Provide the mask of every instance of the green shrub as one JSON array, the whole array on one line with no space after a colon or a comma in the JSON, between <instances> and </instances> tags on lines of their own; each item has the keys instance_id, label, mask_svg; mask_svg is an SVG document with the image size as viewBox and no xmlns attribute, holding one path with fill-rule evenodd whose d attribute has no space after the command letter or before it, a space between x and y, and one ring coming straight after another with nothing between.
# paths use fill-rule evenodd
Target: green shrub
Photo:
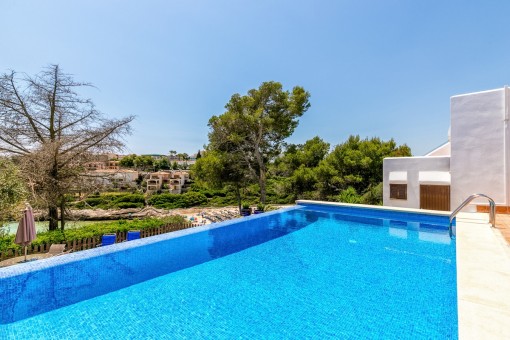
<instances>
[{"instance_id":1,"label":"green shrub","mask_svg":"<svg viewBox=\"0 0 510 340\"><path fill-rule=\"evenodd\" d=\"M104 203L104 202L103 198L97 197L91 197L86 199L85 198L85 203L92 207L100 205Z\"/></svg>"},{"instance_id":2,"label":"green shrub","mask_svg":"<svg viewBox=\"0 0 510 340\"><path fill-rule=\"evenodd\" d=\"M227 194L226 190L215 190L210 189L206 190L193 190L193 191L202 193L203 194L208 198L219 197L223 197L227 196Z\"/></svg>"},{"instance_id":3,"label":"green shrub","mask_svg":"<svg viewBox=\"0 0 510 340\"><path fill-rule=\"evenodd\" d=\"M68 202L72 202L76 201L76 196L68 194L69 195L65 195L65 201Z\"/></svg>"},{"instance_id":4,"label":"green shrub","mask_svg":"<svg viewBox=\"0 0 510 340\"><path fill-rule=\"evenodd\" d=\"M81 209L87 208L112 209L139 208L143 208L145 205L145 198L143 194L137 193L108 193L97 196L97 195L91 196L81 202L77 202L72 205L74 208Z\"/></svg>"},{"instance_id":5,"label":"green shrub","mask_svg":"<svg viewBox=\"0 0 510 340\"><path fill-rule=\"evenodd\" d=\"M180 195L176 194L164 193L165 194L160 194L151 196L148 200L148 204L158 208L170 208L170 206L174 206L178 200Z\"/></svg>"},{"instance_id":6,"label":"green shrub","mask_svg":"<svg viewBox=\"0 0 510 340\"><path fill-rule=\"evenodd\" d=\"M101 200L102 198L103 204L107 204L115 201L119 199L121 199L122 196L120 195L132 195L130 194L117 194L110 193L106 194L102 194L100 197Z\"/></svg>"},{"instance_id":7,"label":"green shrub","mask_svg":"<svg viewBox=\"0 0 510 340\"><path fill-rule=\"evenodd\" d=\"M77 202L71 205L71 207L75 208L76 209L83 209L87 208L87 207L84 201L79 201L81 202Z\"/></svg>"},{"instance_id":8,"label":"green shrub","mask_svg":"<svg viewBox=\"0 0 510 340\"><path fill-rule=\"evenodd\" d=\"M192 191L181 194L175 194L165 193L151 196L148 200L148 204L149 204L157 208L171 209L178 208L186 208L201 205L207 203L207 197L203 193Z\"/></svg>"},{"instance_id":9,"label":"green shrub","mask_svg":"<svg viewBox=\"0 0 510 340\"><path fill-rule=\"evenodd\" d=\"M116 203L116 205L115 206L120 209L135 208L143 208L144 206L144 204L143 203L125 202L119 202L121 203Z\"/></svg>"},{"instance_id":10,"label":"green shrub","mask_svg":"<svg viewBox=\"0 0 510 340\"><path fill-rule=\"evenodd\" d=\"M370 185L366 192L362 195L362 200L364 204L375 205L382 205L383 201L383 184L382 182L377 185Z\"/></svg>"},{"instance_id":11,"label":"green shrub","mask_svg":"<svg viewBox=\"0 0 510 340\"><path fill-rule=\"evenodd\" d=\"M54 230L56 231L49 231L41 233L38 233L36 238L32 243L33 245L50 244L58 243L62 243L66 242L66 237L65 233L59 230Z\"/></svg>"},{"instance_id":12,"label":"green shrub","mask_svg":"<svg viewBox=\"0 0 510 340\"><path fill-rule=\"evenodd\" d=\"M340 202L357 204L362 203L362 198L356 191L353 187L349 187L346 189L341 191L341 192L337 197L338 201Z\"/></svg>"},{"instance_id":13,"label":"green shrub","mask_svg":"<svg viewBox=\"0 0 510 340\"><path fill-rule=\"evenodd\" d=\"M208 204L209 206L220 207L234 205L238 206L237 205L237 200L232 196L228 196L226 197L214 197L209 200Z\"/></svg>"},{"instance_id":14,"label":"green shrub","mask_svg":"<svg viewBox=\"0 0 510 340\"><path fill-rule=\"evenodd\" d=\"M181 195L181 200L183 203L184 207L198 206L207 202L207 198L204 194L196 192L188 192Z\"/></svg>"},{"instance_id":15,"label":"green shrub","mask_svg":"<svg viewBox=\"0 0 510 340\"><path fill-rule=\"evenodd\" d=\"M0 251L4 251L10 249L18 249L19 246L14 243L15 235L11 235L3 234L3 232L1 236L0 234Z\"/></svg>"},{"instance_id":16,"label":"green shrub","mask_svg":"<svg viewBox=\"0 0 510 340\"><path fill-rule=\"evenodd\" d=\"M126 195L119 196L115 198L115 202L120 202L140 203L144 204L145 203L145 199L144 195L140 194L124 194Z\"/></svg>"}]
</instances>

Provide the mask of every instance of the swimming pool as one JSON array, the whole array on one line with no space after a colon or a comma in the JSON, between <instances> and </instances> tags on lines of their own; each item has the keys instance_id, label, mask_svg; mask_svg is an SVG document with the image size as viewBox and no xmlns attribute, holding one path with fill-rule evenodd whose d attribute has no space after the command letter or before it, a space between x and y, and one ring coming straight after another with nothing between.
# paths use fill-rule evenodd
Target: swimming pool
<instances>
[{"instance_id":1,"label":"swimming pool","mask_svg":"<svg viewBox=\"0 0 510 340\"><path fill-rule=\"evenodd\" d=\"M372 338L457 338L457 310L455 241L448 238L447 217L423 214L390 212L384 210L304 204L285 210L116 245L8 268L0 270L0 334L7 338L191 338L202 337L225 338L288 338L301 337Z\"/></svg>"}]
</instances>

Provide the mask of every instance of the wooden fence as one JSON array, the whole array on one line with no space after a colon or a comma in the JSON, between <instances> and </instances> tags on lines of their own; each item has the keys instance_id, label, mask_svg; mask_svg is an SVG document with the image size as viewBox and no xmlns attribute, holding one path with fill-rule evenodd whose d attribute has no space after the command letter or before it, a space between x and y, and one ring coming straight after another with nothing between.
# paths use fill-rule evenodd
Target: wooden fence
<instances>
[{"instance_id":1,"label":"wooden fence","mask_svg":"<svg viewBox=\"0 0 510 340\"><path fill-rule=\"evenodd\" d=\"M166 233L194 227L201 225L202 224L170 224L159 227L140 229L141 238L149 237ZM74 252L94 248L101 243L101 236L95 236L90 238L76 239L71 241L61 242L66 244L66 251L71 250ZM10 249L0 253L0 261L11 258L24 255L24 247L20 249ZM41 244L39 245L30 245L27 249L27 254L31 254L44 253L48 251L51 245L52 244ZM124 231L117 231L116 234L117 235L116 240L117 243L125 241L128 233Z\"/></svg>"}]
</instances>

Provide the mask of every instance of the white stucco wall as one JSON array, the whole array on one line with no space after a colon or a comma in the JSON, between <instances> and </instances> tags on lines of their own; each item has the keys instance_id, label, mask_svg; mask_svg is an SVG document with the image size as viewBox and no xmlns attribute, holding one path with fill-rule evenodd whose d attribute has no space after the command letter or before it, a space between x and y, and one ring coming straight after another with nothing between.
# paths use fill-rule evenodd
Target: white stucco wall
<instances>
[{"instance_id":1,"label":"white stucco wall","mask_svg":"<svg viewBox=\"0 0 510 340\"><path fill-rule=\"evenodd\" d=\"M453 209L472 193L483 193L493 198L497 204L508 205L507 192L507 165L508 140L509 136L507 123L505 119L507 108L506 99L508 90L505 88L488 91L468 94L451 97L451 160L450 164L451 176L451 205ZM478 203L488 203L484 200L477 200Z\"/></svg>"},{"instance_id":2,"label":"white stucco wall","mask_svg":"<svg viewBox=\"0 0 510 340\"><path fill-rule=\"evenodd\" d=\"M383 161L383 205L388 206L414 208L418 209L420 206L420 193L419 172L431 171L446 172L450 172L450 157L430 157L411 157L385 158ZM390 182L389 177L390 172L400 172L403 171L407 171L407 200L390 199L389 196L390 192L389 187Z\"/></svg>"}]
</instances>

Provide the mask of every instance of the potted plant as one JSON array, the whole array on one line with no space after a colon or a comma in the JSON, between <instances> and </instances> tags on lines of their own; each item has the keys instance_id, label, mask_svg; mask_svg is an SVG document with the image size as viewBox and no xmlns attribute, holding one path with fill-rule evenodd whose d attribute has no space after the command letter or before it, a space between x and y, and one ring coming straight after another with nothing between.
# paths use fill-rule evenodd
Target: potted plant
<instances>
[{"instance_id":1,"label":"potted plant","mask_svg":"<svg viewBox=\"0 0 510 340\"><path fill-rule=\"evenodd\" d=\"M251 214L251 209L249 204L245 203L242 204L241 215L244 216L250 216Z\"/></svg>"},{"instance_id":2,"label":"potted plant","mask_svg":"<svg viewBox=\"0 0 510 340\"><path fill-rule=\"evenodd\" d=\"M260 214L264 212L265 206L263 204L259 203L254 211L254 214Z\"/></svg>"}]
</instances>

